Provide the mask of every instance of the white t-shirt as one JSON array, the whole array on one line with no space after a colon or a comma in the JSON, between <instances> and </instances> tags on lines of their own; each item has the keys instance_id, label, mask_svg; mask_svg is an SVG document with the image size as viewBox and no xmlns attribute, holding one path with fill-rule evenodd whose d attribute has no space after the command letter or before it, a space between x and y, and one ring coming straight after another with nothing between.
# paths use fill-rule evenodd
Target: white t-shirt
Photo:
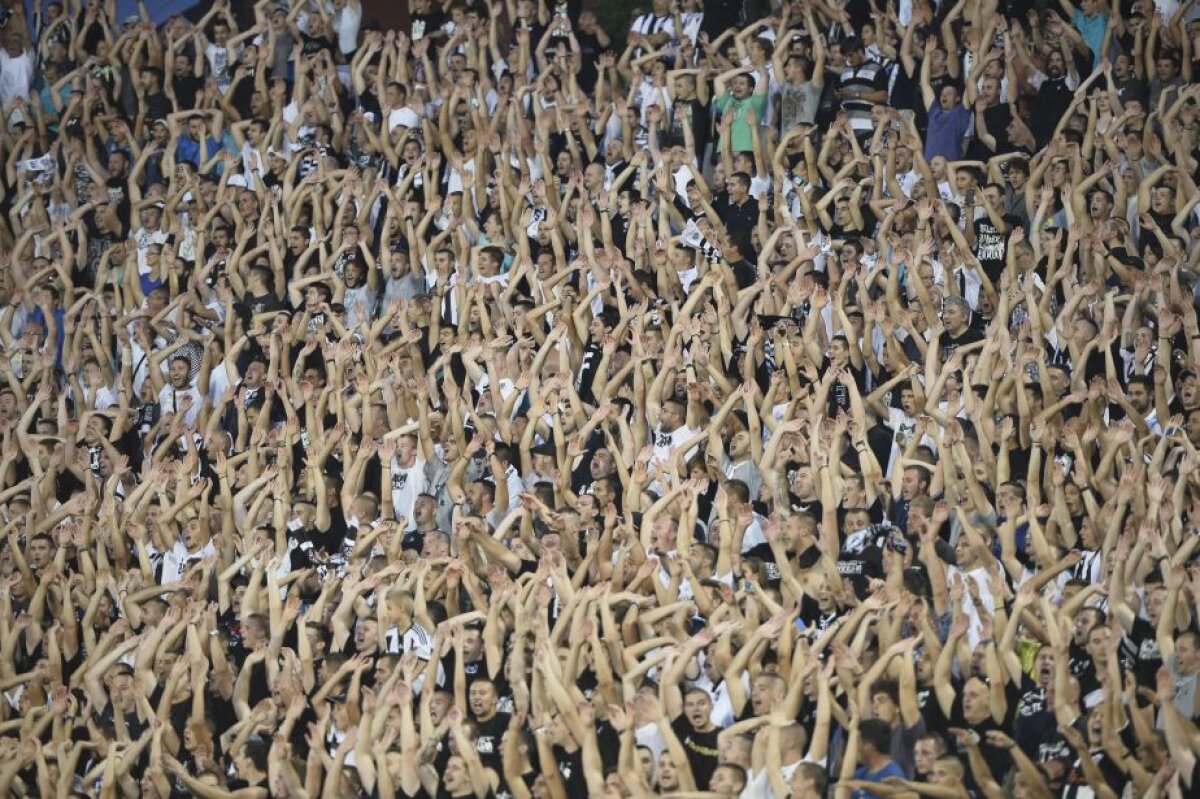
<instances>
[{"instance_id":1,"label":"white t-shirt","mask_svg":"<svg viewBox=\"0 0 1200 799\"><path fill-rule=\"evenodd\" d=\"M104 410L115 406L119 404L119 398L117 393L112 387L103 385L94 389L86 385L81 387L83 388L83 398L84 404L88 404L96 410Z\"/></svg>"},{"instance_id":2,"label":"white t-shirt","mask_svg":"<svg viewBox=\"0 0 1200 799\"><path fill-rule=\"evenodd\" d=\"M162 571L161 584L180 582L187 570L188 561L194 559L204 560L209 557L215 557L215 548L211 541L195 553L189 552L184 542L180 540L175 542L171 549L161 553Z\"/></svg>"},{"instance_id":3,"label":"white t-shirt","mask_svg":"<svg viewBox=\"0 0 1200 799\"><path fill-rule=\"evenodd\" d=\"M339 48L343 55L349 55L356 50L358 35L362 19L362 5L356 0L348 0L339 12L332 4L326 5L332 20L333 27L337 31Z\"/></svg>"},{"instance_id":4,"label":"white t-shirt","mask_svg":"<svg viewBox=\"0 0 1200 799\"><path fill-rule=\"evenodd\" d=\"M19 96L27 101L30 99L30 89L35 73L35 61L32 53L27 51L15 57L10 56L6 50L0 48L0 103L7 107Z\"/></svg>"},{"instance_id":5,"label":"white t-shirt","mask_svg":"<svg viewBox=\"0 0 1200 799\"><path fill-rule=\"evenodd\" d=\"M750 195L757 201L761 201L770 194L772 187L771 179L755 175L751 179Z\"/></svg>"},{"instance_id":6,"label":"white t-shirt","mask_svg":"<svg viewBox=\"0 0 1200 799\"><path fill-rule=\"evenodd\" d=\"M894 467L902 455L904 450L915 431L917 420L898 408L888 407L888 417L885 421L886 426L893 431L892 446L886 470L884 475L892 475ZM927 434L922 438L921 445L928 446L936 450L937 442Z\"/></svg>"},{"instance_id":7,"label":"white t-shirt","mask_svg":"<svg viewBox=\"0 0 1200 799\"><path fill-rule=\"evenodd\" d=\"M138 270L140 275L146 275L151 271L148 262L148 253L151 246L164 244L167 239L167 234L161 230L149 230L140 226L133 234L137 247Z\"/></svg>"},{"instance_id":8,"label":"white t-shirt","mask_svg":"<svg viewBox=\"0 0 1200 799\"><path fill-rule=\"evenodd\" d=\"M364 322L369 323L374 316L378 300L376 294L371 291L368 284L364 284L355 288L346 288L343 299L343 304L347 313L347 328L351 329Z\"/></svg>"},{"instance_id":9,"label":"white t-shirt","mask_svg":"<svg viewBox=\"0 0 1200 799\"><path fill-rule=\"evenodd\" d=\"M773 792L767 770L765 768L747 775L747 784L740 795L739 799L779 799ZM815 762L806 755L802 760L782 766L780 772L784 782L789 784L797 768L804 762ZM824 762L817 764L824 766Z\"/></svg>"},{"instance_id":10,"label":"white t-shirt","mask_svg":"<svg viewBox=\"0 0 1200 799\"><path fill-rule=\"evenodd\" d=\"M427 491L426 463L420 456L415 459L412 467L406 468L400 466L394 455L391 462L391 486L393 506L393 513L397 519L401 516L411 520L413 516L413 508L418 495Z\"/></svg>"},{"instance_id":11,"label":"white t-shirt","mask_svg":"<svg viewBox=\"0 0 1200 799\"><path fill-rule=\"evenodd\" d=\"M767 543L762 527L762 518L759 514L754 513L750 522L743 534L742 546L741 549L743 554L760 545Z\"/></svg>"},{"instance_id":12,"label":"white t-shirt","mask_svg":"<svg viewBox=\"0 0 1200 799\"><path fill-rule=\"evenodd\" d=\"M227 370L223 361L213 368L209 374L209 398L213 403L215 407L221 397L231 384Z\"/></svg>"},{"instance_id":13,"label":"white t-shirt","mask_svg":"<svg viewBox=\"0 0 1200 799\"><path fill-rule=\"evenodd\" d=\"M265 175L269 170L269 165L263 151L256 150L249 142L244 142L241 153L242 159L243 174L249 187L254 187L254 175Z\"/></svg>"},{"instance_id":14,"label":"white t-shirt","mask_svg":"<svg viewBox=\"0 0 1200 799\"><path fill-rule=\"evenodd\" d=\"M670 433L662 431L661 424L653 433L653 457L651 463L664 468L669 464L676 451L687 441L697 435L697 431L690 428L685 424L681 425ZM695 447L687 454L688 459L695 454L696 449Z\"/></svg>"},{"instance_id":15,"label":"white t-shirt","mask_svg":"<svg viewBox=\"0 0 1200 799\"><path fill-rule=\"evenodd\" d=\"M191 404L184 416L185 422L189 425L194 425L201 409L202 399L198 390L193 384L184 389L177 389L168 383L161 389L158 399L161 411L163 414L177 412L184 397L187 396L191 398Z\"/></svg>"},{"instance_id":16,"label":"white t-shirt","mask_svg":"<svg viewBox=\"0 0 1200 799\"><path fill-rule=\"evenodd\" d=\"M982 605L988 614L992 614L995 610L993 596L987 571L983 567L978 567L969 571L963 571L955 566L951 566L947 573L947 586L956 575L961 576L967 583L964 589L960 607L969 620L969 625L967 635L968 644L972 651L977 647L981 636L981 623L979 613L972 600L968 584L973 581L977 584Z\"/></svg>"},{"instance_id":17,"label":"white t-shirt","mask_svg":"<svg viewBox=\"0 0 1200 799\"><path fill-rule=\"evenodd\" d=\"M219 87L226 88L231 84L232 78L228 70L231 59L228 48L211 43L206 47L206 57L214 77Z\"/></svg>"}]
</instances>

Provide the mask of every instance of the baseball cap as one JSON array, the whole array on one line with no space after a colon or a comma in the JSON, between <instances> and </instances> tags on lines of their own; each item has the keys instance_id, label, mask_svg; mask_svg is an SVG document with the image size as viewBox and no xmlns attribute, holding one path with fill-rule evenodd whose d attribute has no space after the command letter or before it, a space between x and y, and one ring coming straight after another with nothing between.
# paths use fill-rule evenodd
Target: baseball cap
<instances>
[{"instance_id":1,"label":"baseball cap","mask_svg":"<svg viewBox=\"0 0 1200 799\"><path fill-rule=\"evenodd\" d=\"M399 126L407 128L414 128L420 126L420 121L415 111L407 107L397 109L393 109L390 113L388 121L389 130Z\"/></svg>"}]
</instances>

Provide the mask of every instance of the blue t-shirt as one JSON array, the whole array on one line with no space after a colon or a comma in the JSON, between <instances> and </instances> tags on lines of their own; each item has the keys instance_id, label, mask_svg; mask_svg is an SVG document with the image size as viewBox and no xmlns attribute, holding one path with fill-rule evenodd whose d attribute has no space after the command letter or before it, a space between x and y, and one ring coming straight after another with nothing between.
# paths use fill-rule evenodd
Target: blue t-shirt
<instances>
[{"instance_id":1,"label":"blue t-shirt","mask_svg":"<svg viewBox=\"0 0 1200 799\"><path fill-rule=\"evenodd\" d=\"M936 99L928 110L928 126L925 150L924 154L926 161L932 161L935 156L941 155L949 161L957 161L962 159L962 142L971 130L974 120L973 113L960 104L947 111L943 109L940 100Z\"/></svg>"},{"instance_id":2,"label":"blue t-shirt","mask_svg":"<svg viewBox=\"0 0 1200 799\"><path fill-rule=\"evenodd\" d=\"M56 323L57 332L55 346L55 365L57 369L62 369L62 362L63 348L65 344L65 309L56 308L53 312ZM35 307L28 316L28 321L34 321L45 329L47 326L45 318L40 307Z\"/></svg>"},{"instance_id":3,"label":"blue t-shirt","mask_svg":"<svg viewBox=\"0 0 1200 799\"><path fill-rule=\"evenodd\" d=\"M867 782L880 783L889 778L905 779L906 775L901 767L892 760L885 767L876 772L869 772L866 766L859 767L853 775L853 779ZM859 790L852 793L852 799L876 799L873 795L865 791Z\"/></svg>"},{"instance_id":4,"label":"blue t-shirt","mask_svg":"<svg viewBox=\"0 0 1200 799\"><path fill-rule=\"evenodd\" d=\"M1101 50L1105 36L1108 21L1107 16L1100 14L1092 16L1085 15L1080 8L1076 8L1072 19L1072 23L1086 43L1093 55L1092 68L1097 70L1100 66Z\"/></svg>"},{"instance_id":5,"label":"blue t-shirt","mask_svg":"<svg viewBox=\"0 0 1200 799\"><path fill-rule=\"evenodd\" d=\"M198 168L203 165L200 162L200 144L188 136L182 136L178 143L175 157L177 162L190 162ZM222 148L222 144L209 136L207 143L207 158L212 159Z\"/></svg>"}]
</instances>

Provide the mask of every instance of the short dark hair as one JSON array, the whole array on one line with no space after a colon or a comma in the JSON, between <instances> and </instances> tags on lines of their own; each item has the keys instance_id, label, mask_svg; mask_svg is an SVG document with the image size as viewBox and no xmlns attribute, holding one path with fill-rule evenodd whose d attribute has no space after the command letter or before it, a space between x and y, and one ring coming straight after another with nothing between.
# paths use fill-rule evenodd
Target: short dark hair
<instances>
[{"instance_id":1,"label":"short dark hair","mask_svg":"<svg viewBox=\"0 0 1200 799\"><path fill-rule=\"evenodd\" d=\"M814 794L818 796L824 796L827 791L829 778L827 769L823 766L819 764L810 762L801 762L797 769L806 778L813 782L813 786Z\"/></svg>"},{"instance_id":2,"label":"short dark hair","mask_svg":"<svg viewBox=\"0 0 1200 799\"><path fill-rule=\"evenodd\" d=\"M939 752L943 753L948 750L948 746L945 737L936 731L929 731L919 737L918 742L922 740L931 740L937 748Z\"/></svg>"},{"instance_id":3,"label":"short dark hair","mask_svg":"<svg viewBox=\"0 0 1200 799\"><path fill-rule=\"evenodd\" d=\"M889 752L892 732L890 726L885 722L879 719L867 719L859 723L860 746L868 744L877 752L884 753Z\"/></svg>"},{"instance_id":4,"label":"short dark hair","mask_svg":"<svg viewBox=\"0 0 1200 799\"><path fill-rule=\"evenodd\" d=\"M870 693L872 697L876 695L883 694L887 696L892 703L898 705L900 693L898 684L895 680L885 679L879 679L872 685Z\"/></svg>"},{"instance_id":5,"label":"short dark hair","mask_svg":"<svg viewBox=\"0 0 1200 799\"><path fill-rule=\"evenodd\" d=\"M726 482L725 486L726 492L735 497L742 503L747 503L750 499L750 493L748 485L744 481L733 479Z\"/></svg>"},{"instance_id":6,"label":"short dark hair","mask_svg":"<svg viewBox=\"0 0 1200 799\"><path fill-rule=\"evenodd\" d=\"M1171 62L1176 69L1180 69L1182 62L1181 57L1179 53L1172 49L1163 49L1158 52L1155 60L1158 61L1165 60Z\"/></svg>"},{"instance_id":7,"label":"short dark hair","mask_svg":"<svg viewBox=\"0 0 1200 799\"><path fill-rule=\"evenodd\" d=\"M931 483L932 475L930 469L927 467L919 465L910 465L904 470L915 470L918 472L919 478L925 485L929 485Z\"/></svg>"},{"instance_id":8,"label":"short dark hair","mask_svg":"<svg viewBox=\"0 0 1200 799\"><path fill-rule=\"evenodd\" d=\"M1139 375L1132 375L1128 380L1127 385L1127 389L1137 385L1143 386L1148 393L1153 393L1153 381L1150 376L1137 374Z\"/></svg>"},{"instance_id":9,"label":"short dark hair","mask_svg":"<svg viewBox=\"0 0 1200 799\"><path fill-rule=\"evenodd\" d=\"M735 763L720 763L717 768L723 768L731 771L734 776L734 780L744 789L748 781L747 772L743 767Z\"/></svg>"}]
</instances>

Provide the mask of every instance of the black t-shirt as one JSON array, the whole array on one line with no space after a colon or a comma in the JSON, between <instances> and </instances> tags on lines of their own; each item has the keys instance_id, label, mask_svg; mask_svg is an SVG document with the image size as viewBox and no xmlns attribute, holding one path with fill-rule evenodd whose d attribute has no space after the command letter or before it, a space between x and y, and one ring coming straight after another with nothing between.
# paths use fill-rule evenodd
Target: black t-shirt
<instances>
[{"instance_id":1,"label":"black t-shirt","mask_svg":"<svg viewBox=\"0 0 1200 799\"><path fill-rule=\"evenodd\" d=\"M731 235L739 235L750 236L758 220L759 212L759 203L752 197L748 197L743 203L739 204L730 199L718 206L714 203L715 207L722 219L727 232Z\"/></svg>"},{"instance_id":2,"label":"black t-shirt","mask_svg":"<svg viewBox=\"0 0 1200 799\"><path fill-rule=\"evenodd\" d=\"M196 107L196 100L204 86L204 78L198 78L191 72L183 76L176 75L171 79L177 105L180 110L192 109Z\"/></svg>"},{"instance_id":3,"label":"black t-shirt","mask_svg":"<svg viewBox=\"0 0 1200 799\"><path fill-rule=\"evenodd\" d=\"M823 506L819 499L807 500L789 491L788 496L789 504L793 513L806 512L815 519L819 520L823 518Z\"/></svg>"},{"instance_id":4,"label":"black t-shirt","mask_svg":"<svg viewBox=\"0 0 1200 799\"><path fill-rule=\"evenodd\" d=\"M302 33L300 34L303 41L302 55L307 57L317 54L324 50L332 53L334 48L333 41L326 36L315 37Z\"/></svg>"},{"instance_id":5,"label":"black t-shirt","mask_svg":"<svg viewBox=\"0 0 1200 799\"><path fill-rule=\"evenodd\" d=\"M1073 751L1063 735L1056 728L1045 735L1039 744L1036 753L1035 762L1043 764L1055 760L1070 762L1074 757ZM1082 721L1074 726L1080 727Z\"/></svg>"},{"instance_id":6,"label":"black t-shirt","mask_svg":"<svg viewBox=\"0 0 1200 799\"><path fill-rule=\"evenodd\" d=\"M1083 773L1078 756L1071 758L1071 766L1067 773L1062 792L1062 799L1081 799L1095 795L1094 790ZM1117 796L1122 796L1127 778L1120 768L1105 751L1099 750L1090 754L1093 761L1103 775L1107 784ZM1132 749L1136 744L1132 737L1125 735L1124 729L1121 736L1127 739L1124 744Z\"/></svg>"},{"instance_id":7,"label":"black t-shirt","mask_svg":"<svg viewBox=\"0 0 1200 799\"><path fill-rule=\"evenodd\" d=\"M990 745L987 740L986 733L992 731L1001 731L1007 733L1011 728L1011 720L1014 704L1010 695L1008 716L1003 724L997 724L991 714L978 723L968 722L963 713L963 683L955 683L956 695L948 719L948 727L970 729L979 734L980 738L979 750L987 763L993 775L1005 775L1012 765L1012 757L1007 749ZM969 774L966 781L973 790L979 788ZM944 735L947 730L942 730Z\"/></svg>"},{"instance_id":8,"label":"black t-shirt","mask_svg":"<svg viewBox=\"0 0 1200 799\"><path fill-rule=\"evenodd\" d=\"M701 103L699 99L695 98L688 100L676 100L673 106L671 118L670 134L676 141L684 142L684 125L691 124L695 145L697 152L702 152L708 142L711 125L711 115L709 105Z\"/></svg>"},{"instance_id":9,"label":"black t-shirt","mask_svg":"<svg viewBox=\"0 0 1200 799\"><path fill-rule=\"evenodd\" d=\"M338 505L329 508L329 526L325 531L318 530L314 540L320 546L330 555L340 553L344 539L352 535L342 507Z\"/></svg>"},{"instance_id":10,"label":"black t-shirt","mask_svg":"<svg viewBox=\"0 0 1200 799\"><path fill-rule=\"evenodd\" d=\"M1007 235L998 230L992 222L991 217L986 214L972 221L976 239L974 252L988 278L994 286L999 286L1001 275L1006 265ZM1011 226L1017 224L1017 221L1007 217L1003 220Z\"/></svg>"},{"instance_id":11,"label":"black t-shirt","mask_svg":"<svg viewBox=\"0 0 1200 799\"><path fill-rule=\"evenodd\" d=\"M870 579L879 579L883 577L883 554L886 537L873 527L866 530L858 531L846 537L838 558L838 571L844 579L849 579L858 597L865 597Z\"/></svg>"},{"instance_id":12,"label":"black t-shirt","mask_svg":"<svg viewBox=\"0 0 1200 799\"><path fill-rule=\"evenodd\" d=\"M706 732L697 731L686 715L681 715L672 722L672 729L686 751L690 767L698 789L703 791L708 789L710 779L718 764L717 738L720 730L716 727Z\"/></svg>"},{"instance_id":13,"label":"black t-shirt","mask_svg":"<svg viewBox=\"0 0 1200 799\"><path fill-rule=\"evenodd\" d=\"M1072 641L1068 648L1069 669L1071 674L1079 683L1081 696L1085 696L1098 686L1098 682L1094 663L1085 649Z\"/></svg>"},{"instance_id":14,"label":"black t-shirt","mask_svg":"<svg viewBox=\"0 0 1200 799\"><path fill-rule=\"evenodd\" d=\"M831 418L836 418L839 412L850 413L850 391L840 381L836 381L831 385L828 395L828 412ZM855 368L851 362L847 361L844 366L853 377L856 386L861 394L865 394L864 388L865 384L865 369ZM826 358L820 367L820 372L823 376L832 365L831 359Z\"/></svg>"},{"instance_id":15,"label":"black t-shirt","mask_svg":"<svg viewBox=\"0 0 1200 799\"><path fill-rule=\"evenodd\" d=\"M511 717L508 713L497 712L489 721L475 721L478 732L476 739L476 750L483 765L496 770L498 774L503 774L502 757L502 738L509 725Z\"/></svg>"},{"instance_id":16,"label":"black t-shirt","mask_svg":"<svg viewBox=\"0 0 1200 799\"><path fill-rule=\"evenodd\" d=\"M81 30L84 36L83 49L88 55L96 55L99 42L105 39L105 31L103 26L99 19L94 19L91 23L87 23L85 13L81 10L76 19L76 30Z\"/></svg>"},{"instance_id":17,"label":"black t-shirt","mask_svg":"<svg viewBox=\"0 0 1200 799\"><path fill-rule=\"evenodd\" d=\"M592 490L595 482L592 477L590 467L592 459L597 451L607 445L602 433L595 429L584 445L584 453L580 460L579 464L573 471L571 475L571 487L572 493L579 495Z\"/></svg>"},{"instance_id":18,"label":"black t-shirt","mask_svg":"<svg viewBox=\"0 0 1200 799\"><path fill-rule=\"evenodd\" d=\"M972 139L968 149L968 154L971 158L985 161L995 156L1011 153L1016 149L1008 139L1007 128L1012 119L1011 106L1007 103L1001 102L984 110L983 114L988 134L995 139L996 149L992 152L976 138Z\"/></svg>"},{"instance_id":19,"label":"black t-shirt","mask_svg":"<svg viewBox=\"0 0 1200 799\"><path fill-rule=\"evenodd\" d=\"M432 796L420 785L414 794L408 794L398 785L395 786L396 796L406 799L454 799L451 795L439 781L439 785L436 795ZM489 786L483 799L497 799L496 794ZM474 799L475 795L473 792L464 795L464 799Z\"/></svg>"},{"instance_id":20,"label":"black t-shirt","mask_svg":"<svg viewBox=\"0 0 1200 799\"><path fill-rule=\"evenodd\" d=\"M1046 145L1070 103L1073 95L1073 90L1068 86L1066 76L1058 78L1046 78L1041 85L1033 103L1033 113L1030 118L1030 126L1040 149Z\"/></svg>"},{"instance_id":21,"label":"black t-shirt","mask_svg":"<svg viewBox=\"0 0 1200 799\"><path fill-rule=\"evenodd\" d=\"M1057 723L1052 710L1046 700L1046 690L1023 672L1016 709L1013 739L1031 760L1037 758L1040 745L1047 735L1055 731Z\"/></svg>"},{"instance_id":22,"label":"black t-shirt","mask_svg":"<svg viewBox=\"0 0 1200 799\"><path fill-rule=\"evenodd\" d=\"M590 340L584 350L579 373L578 395L581 401L587 404L596 404L593 383L603 354L600 346Z\"/></svg>"},{"instance_id":23,"label":"black t-shirt","mask_svg":"<svg viewBox=\"0 0 1200 799\"><path fill-rule=\"evenodd\" d=\"M1122 639L1120 645L1120 653L1126 667L1132 669L1139 685L1150 687L1154 685L1157 672L1163 664L1154 627L1146 620L1140 617L1136 617L1131 629Z\"/></svg>"},{"instance_id":24,"label":"black t-shirt","mask_svg":"<svg viewBox=\"0 0 1200 799\"><path fill-rule=\"evenodd\" d=\"M757 271L754 265L744 258L730 264L732 270L739 290L745 289L753 285L757 278Z\"/></svg>"},{"instance_id":25,"label":"black t-shirt","mask_svg":"<svg viewBox=\"0 0 1200 799\"><path fill-rule=\"evenodd\" d=\"M559 770L565 784L567 797L588 796L586 780L583 770L582 753L577 747L573 752L558 746L554 746L553 751Z\"/></svg>"},{"instance_id":26,"label":"black t-shirt","mask_svg":"<svg viewBox=\"0 0 1200 799\"><path fill-rule=\"evenodd\" d=\"M144 99L149 120L164 119L172 112L172 108L170 100L164 91L159 91L157 93L146 95Z\"/></svg>"},{"instance_id":27,"label":"black t-shirt","mask_svg":"<svg viewBox=\"0 0 1200 799\"><path fill-rule=\"evenodd\" d=\"M967 327L963 333L956 337L950 335L948 331L944 332L941 339L941 358L944 363L955 350L961 347L967 346L983 340L983 334L978 330L972 327Z\"/></svg>"},{"instance_id":28,"label":"black t-shirt","mask_svg":"<svg viewBox=\"0 0 1200 799\"><path fill-rule=\"evenodd\" d=\"M263 777L259 782L251 783L239 777L235 777L230 779L227 786L227 791L234 792L244 789L251 788L260 788L269 791L268 781L267 777Z\"/></svg>"},{"instance_id":29,"label":"black t-shirt","mask_svg":"<svg viewBox=\"0 0 1200 799\"><path fill-rule=\"evenodd\" d=\"M429 37L438 32L445 21L445 15L439 10L435 10L428 13L411 13L410 18L412 26L410 33L414 41L424 37ZM417 31L421 29L421 36L417 36Z\"/></svg>"},{"instance_id":30,"label":"black t-shirt","mask_svg":"<svg viewBox=\"0 0 1200 799\"><path fill-rule=\"evenodd\" d=\"M277 311L287 310L287 307L272 291L265 294L256 296L250 295L246 295L245 302L252 314L256 314L267 313Z\"/></svg>"},{"instance_id":31,"label":"black t-shirt","mask_svg":"<svg viewBox=\"0 0 1200 799\"><path fill-rule=\"evenodd\" d=\"M603 50L596 35L577 30L575 36L580 48L581 62L580 69L576 77L577 82L584 93L590 94L594 88L598 78L596 63L600 54Z\"/></svg>"},{"instance_id":32,"label":"black t-shirt","mask_svg":"<svg viewBox=\"0 0 1200 799\"><path fill-rule=\"evenodd\" d=\"M754 559L762 563L766 573L768 587L778 588L781 582L781 572L773 551L768 543L764 542L748 550L743 553L743 560Z\"/></svg>"},{"instance_id":33,"label":"black t-shirt","mask_svg":"<svg viewBox=\"0 0 1200 799\"><path fill-rule=\"evenodd\" d=\"M937 699L936 694L932 685L923 685L917 687L916 694L917 702L922 718L925 722L926 730L943 732L951 726Z\"/></svg>"},{"instance_id":34,"label":"black t-shirt","mask_svg":"<svg viewBox=\"0 0 1200 799\"><path fill-rule=\"evenodd\" d=\"M499 697L511 696L511 688L501 673L489 676L486 659L481 658L477 660L464 662L463 667L468 688L477 679L490 679L493 683ZM449 685L453 683L456 654L451 650L441 661L441 665L445 678L445 684Z\"/></svg>"},{"instance_id":35,"label":"black t-shirt","mask_svg":"<svg viewBox=\"0 0 1200 799\"><path fill-rule=\"evenodd\" d=\"M601 720L596 723L597 741L602 763L605 769L614 768L618 765L620 752L620 735L607 720Z\"/></svg>"},{"instance_id":36,"label":"black t-shirt","mask_svg":"<svg viewBox=\"0 0 1200 799\"><path fill-rule=\"evenodd\" d=\"M95 211L88 211L83 218L87 233L87 251L84 269L81 276L78 271L73 276L76 283L85 282L90 285L94 283L97 270L101 259L106 251L112 247L123 238L121 230L101 230L96 220L96 215Z\"/></svg>"},{"instance_id":37,"label":"black t-shirt","mask_svg":"<svg viewBox=\"0 0 1200 799\"><path fill-rule=\"evenodd\" d=\"M803 621L807 628L815 629L818 635L824 632L831 627L838 621L842 614L840 609L836 608L830 612L822 612L816 599L806 594L801 601L799 618Z\"/></svg>"}]
</instances>

